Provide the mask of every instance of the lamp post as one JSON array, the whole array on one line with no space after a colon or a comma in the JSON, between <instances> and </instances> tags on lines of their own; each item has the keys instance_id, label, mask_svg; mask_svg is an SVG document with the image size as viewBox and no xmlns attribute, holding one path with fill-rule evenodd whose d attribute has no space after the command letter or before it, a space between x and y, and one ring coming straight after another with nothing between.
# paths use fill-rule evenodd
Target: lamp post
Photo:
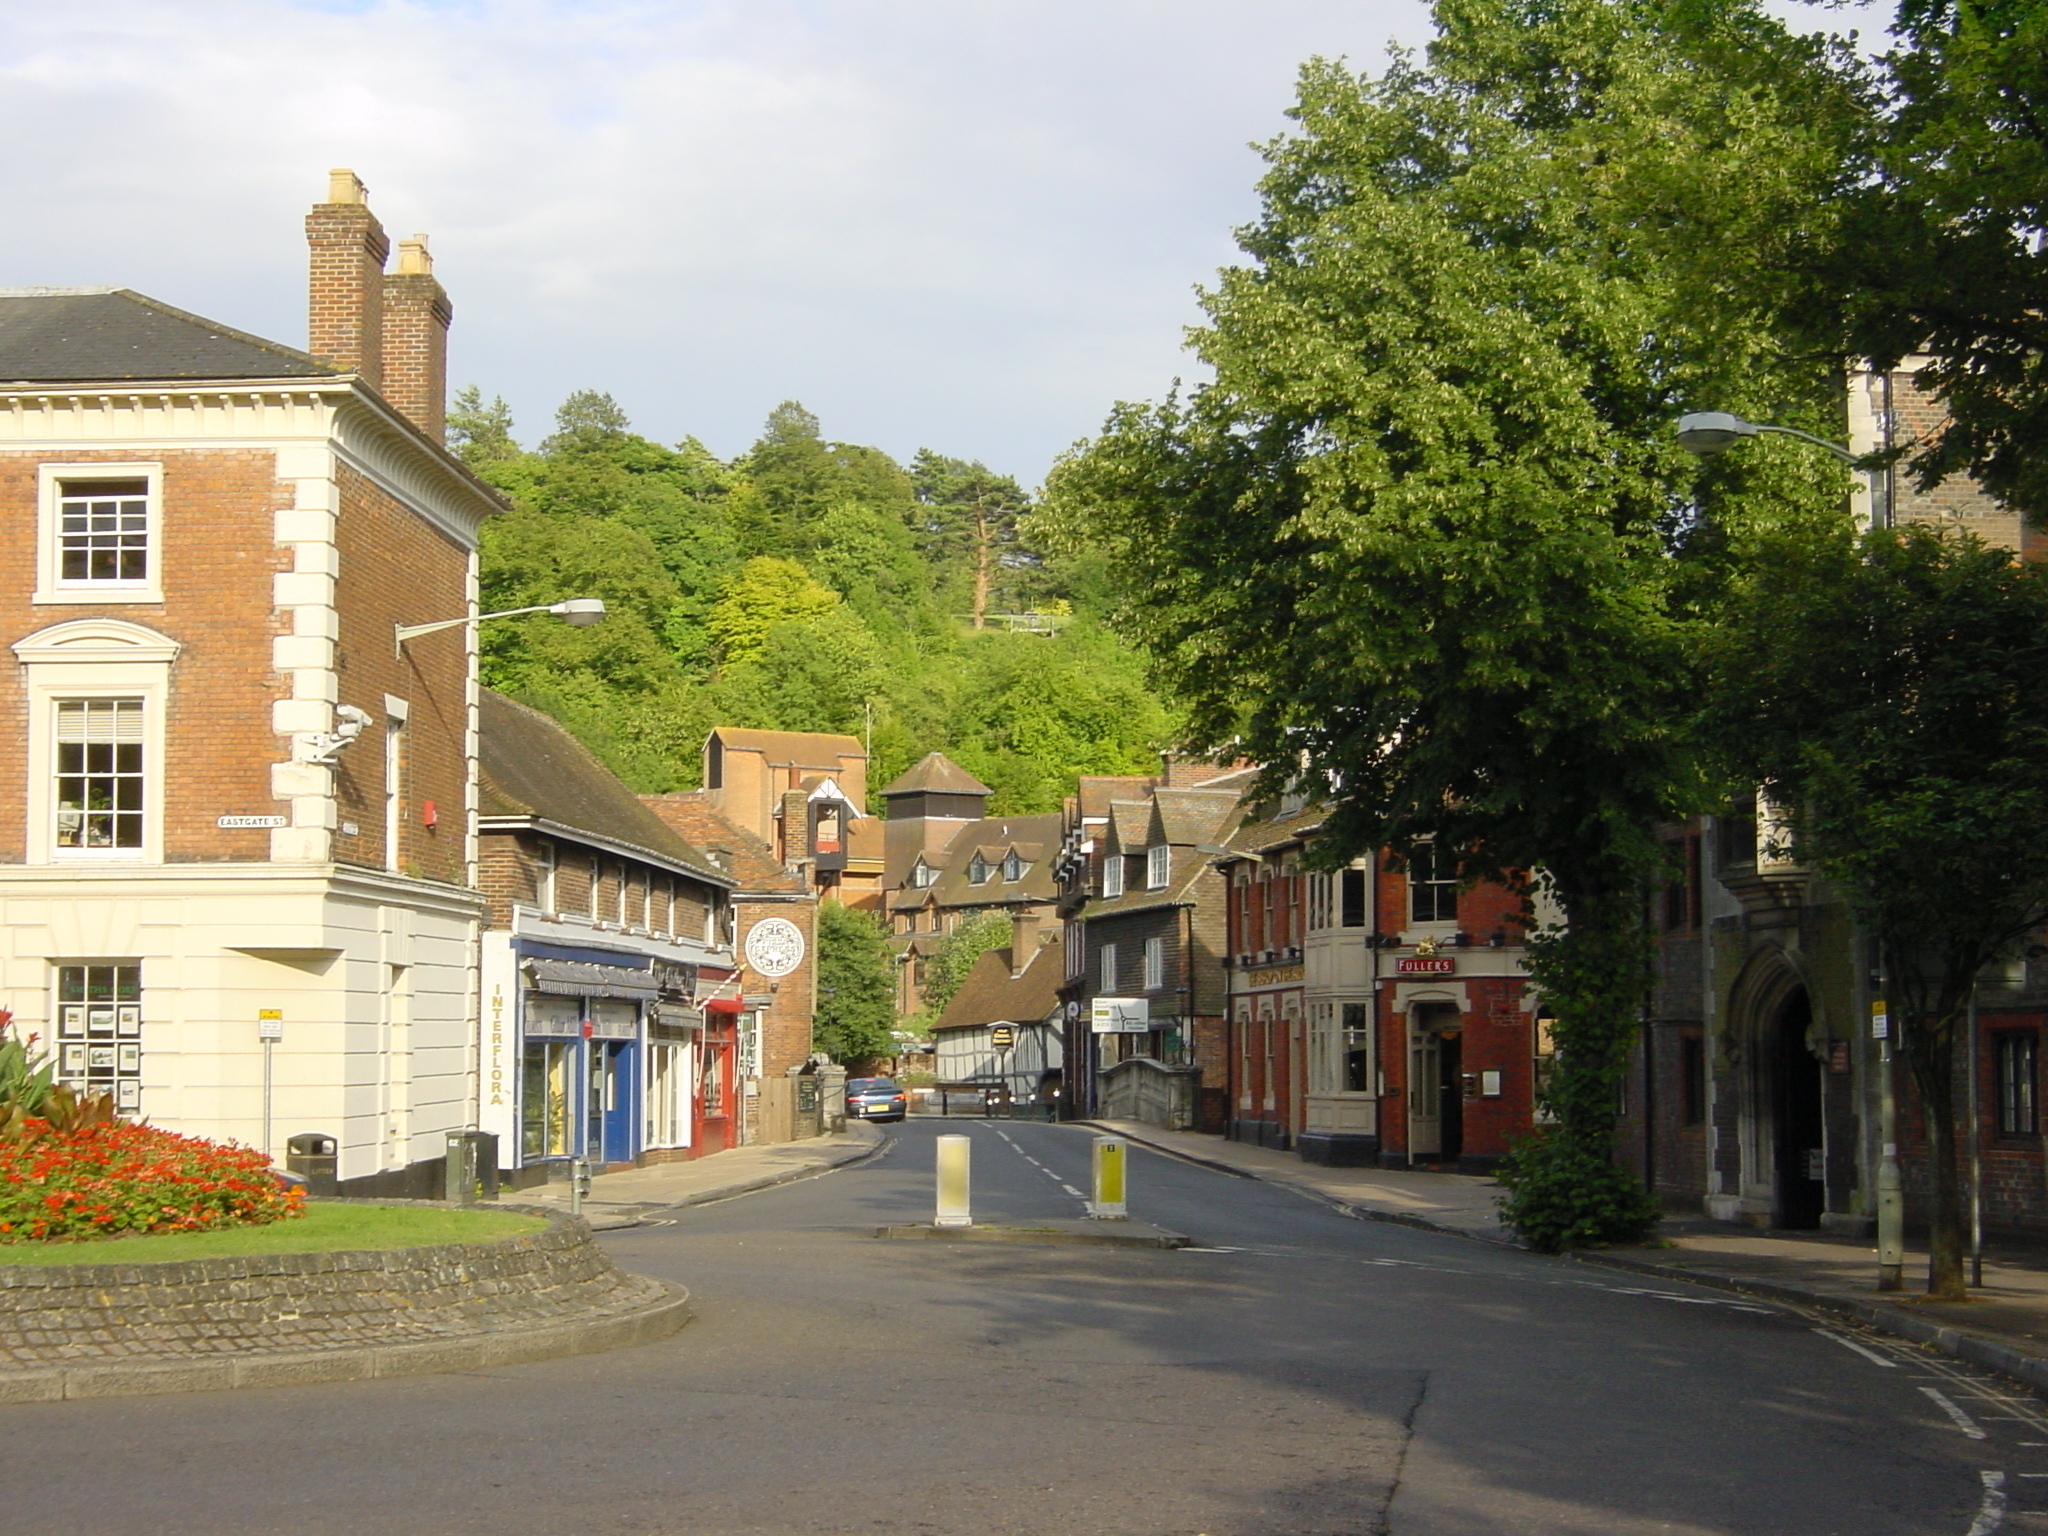
<instances>
[{"instance_id":1,"label":"lamp post","mask_svg":"<svg viewBox=\"0 0 2048 1536\"><path fill-rule=\"evenodd\" d=\"M1876 1182L1876 1219L1879 1263L1877 1290L1896 1291L1903 1287L1903 1200L1897 1144L1897 1111L1893 1080L1891 1019L1884 996L1887 989L1881 952L1874 980L1876 997L1871 1004L1871 1032L1878 1050L1878 1134L1880 1153ZM1746 438L1768 433L1787 435L1821 448L1851 467L1861 467L1861 461L1849 448L1798 429L1752 422L1728 412L1696 412L1682 416L1675 425L1678 445L1699 456L1712 457Z\"/></svg>"},{"instance_id":2,"label":"lamp post","mask_svg":"<svg viewBox=\"0 0 2048 1536\"><path fill-rule=\"evenodd\" d=\"M544 612L555 615L573 627L588 627L605 618L606 610L603 600L596 598L575 598L548 605L540 605L412 625L395 625L395 649L400 648L408 641L423 635L487 620Z\"/></svg>"}]
</instances>

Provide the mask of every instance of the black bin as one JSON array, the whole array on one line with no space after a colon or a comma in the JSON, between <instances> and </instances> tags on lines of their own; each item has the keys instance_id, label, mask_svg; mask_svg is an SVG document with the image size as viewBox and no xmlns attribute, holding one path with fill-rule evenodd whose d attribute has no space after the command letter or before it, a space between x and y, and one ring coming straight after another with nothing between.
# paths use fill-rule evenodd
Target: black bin
<instances>
[{"instance_id":1,"label":"black bin","mask_svg":"<svg viewBox=\"0 0 2048 1536\"><path fill-rule=\"evenodd\" d=\"M307 1180L308 1193L314 1195L333 1195L337 1193L337 1142L333 1136L317 1133L300 1133L287 1139L286 1171L302 1174Z\"/></svg>"}]
</instances>

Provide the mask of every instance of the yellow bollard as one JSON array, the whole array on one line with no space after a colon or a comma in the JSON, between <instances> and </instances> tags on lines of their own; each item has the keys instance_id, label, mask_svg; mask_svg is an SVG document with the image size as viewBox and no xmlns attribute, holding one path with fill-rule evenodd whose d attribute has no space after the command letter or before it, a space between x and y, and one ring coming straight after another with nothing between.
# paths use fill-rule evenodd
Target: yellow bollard
<instances>
[{"instance_id":1,"label":"yellow bollard","mask_svg":"<svg viewBox=\"0 0 2048 1536\"><path fill-rule=\"evenodd\" d=\"M963 1135L944 1135L936 1138L936 1207L934 1225L940 1227L963 1227L972 1225L970 1210L970 1137Z\"/></svg>"},{"instance_id":2,"label":"yellow bollard","mask_svg":"<svg viewBox=\"0 0 2048 1536\"><path fill-rule=\"evenodd\" d=\"M1097 1137L1093 1146L1093 1198L1090 1204L1090 1216L1095 1219L1127 1219L1126 1194L1126 1171L1128 1143L1121 1138Z\"/></svg>"}]
</instances>

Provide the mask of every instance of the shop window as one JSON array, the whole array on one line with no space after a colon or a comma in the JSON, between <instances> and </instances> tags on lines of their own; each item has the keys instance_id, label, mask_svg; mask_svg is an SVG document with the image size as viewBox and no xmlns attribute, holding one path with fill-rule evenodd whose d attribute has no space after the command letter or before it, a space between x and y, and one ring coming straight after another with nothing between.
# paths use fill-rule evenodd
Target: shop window
<instances>
[{"instance_id":1,"label":"shop window","mask_svg":"<svg viewBox=\"0 0 2048 1536\"><path fill-rule=\"evenodd\" d=\"M65 964L56 967L57 1079L85 1093L112 1095L118 1110L131 1114L140 1111L142 1010L139 962Z\"/></svg>"},{"instance_id":2,"label":"shop window","mask_svg":"<svg viewBox=\"0 0 2048 1536\"><path fill-rule=\"evenodd\" d=\"M521 1148L523 1161L570 1155L572 1102L571 1095L573 1043L565 1040L528 1041L522 1055Z\"/></svg>"},{"instance_id":3,"label":"shop window","mask_svg":"<svg viewBox=\"0 0 2048 1536\"><path fill-rule=\"evenodd\" d=\"M1341 1092L1370 1093L1373 1088L1371 1077L1371 1037L1368 1006L1361 1002L1349 1002L1341 1005L1342 1031L1338 1042Z\"/></svg>"},{"instance_id":4,"label":"shop window","mask_svg":"<svg viewBox=\"0 0 2048 1536\"><path fill-rule=\"evenodd\" d=\"M2004 1136L2033 1136L2037 1130L2036 1093L2036 1059L2037 1035L2030 1031L2006 1031L1995 1034L1993 1050L1998 1133Z\"/></svg>"}]
</instances>

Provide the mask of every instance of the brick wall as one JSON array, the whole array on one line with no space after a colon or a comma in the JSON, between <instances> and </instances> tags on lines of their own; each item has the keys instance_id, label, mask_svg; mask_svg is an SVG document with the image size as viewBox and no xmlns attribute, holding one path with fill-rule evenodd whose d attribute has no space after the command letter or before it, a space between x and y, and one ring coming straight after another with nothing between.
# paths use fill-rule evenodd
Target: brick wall
<instances>
[{"instance_id":1,"label":"brick wall","mask_svg":"<svg viewBox=\"0 0 2048 1536\"><path fill-rule=\"evenodd\" d=\"M335 837L336 861L385 868L384 694L405 700L409 707L396 868L420 877L460 883L464 877L467 698L464 629L457 628L415 638L395 653L395 626L458 616L466 611L468 554L460 545L346 464L338 469L341 508L336 536L339 562L335 599L341 636L337 657L339 702L365 709L374 724L354 746L338 754L335 778L339 818L360 830ZM433 803L438 824L425 825L424 807Z\"/></svg>"},{"instance_id":2,"label":"brick wall","mask_svg":"<svg viewBox=\"0 0 2048 1536\"><path fill-rule=\"evenodd\" d=\"M288 694L288 684L271 666L270 641L280 628L272 607L271 576L289 567L289 556L273 542L272 512L292 499L289 488L278 485L274 455L256 450L141 454L122 452L0 453L0 567L14 574L0 586L0 645L10 646L38 629L99 616L143 626L179 642L182 652L171 668L165 791L164 857L172 863L267 859L267 831L218 829L215 820L223 814L273 814L279 808L270 791L269 765L281 755L279 738L269 728L270 701ZM163 466L158 550L163 602L32 604L37 569L38 473L41 463L131 463L144 457ZM0 794L0 862L20 863L25 856L23 755L14 753L10 793ZM17 668L13 686L0 690L0 739L20 743L27 737L26 697Z\"/></svg>"}]
</instances>

